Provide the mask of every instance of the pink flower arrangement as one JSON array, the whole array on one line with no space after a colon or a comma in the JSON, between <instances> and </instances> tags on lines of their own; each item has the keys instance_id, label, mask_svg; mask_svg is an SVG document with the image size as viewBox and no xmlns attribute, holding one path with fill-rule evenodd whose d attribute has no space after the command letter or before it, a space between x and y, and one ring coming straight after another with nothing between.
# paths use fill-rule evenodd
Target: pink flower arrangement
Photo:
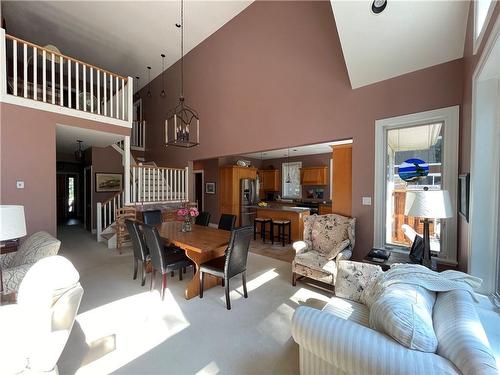
<instances>
[{"instance_id":1,"label":"pink flower arrangement","mask_svg":"<svg viewBox=\"0 0 500 375\"><path fill-rule=\"evenodd\" d=\"M189 208L181 208L177 211L177 215L184 218L185 219L188 217L195 217L199 216L199 212L197 208L196 207L193 207Z\"/></svg>"}]
</instances>

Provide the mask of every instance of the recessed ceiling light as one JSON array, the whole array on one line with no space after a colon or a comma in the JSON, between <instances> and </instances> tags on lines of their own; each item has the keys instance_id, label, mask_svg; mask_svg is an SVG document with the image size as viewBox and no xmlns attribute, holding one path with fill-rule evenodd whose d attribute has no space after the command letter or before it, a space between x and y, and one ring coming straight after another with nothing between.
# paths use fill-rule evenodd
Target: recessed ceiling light
<instances>
[{"instance_id":1,"label":"recessed ceiling light","mask_svg":"<svg viewBox=\"0 0 500 375\"><path fill-rule=\"evenodd\" d=\"M299 149L294 149L291 151L297 152L298 150Z\"/></svg>"},{"instance_id":2,"label":"recessed ceiling light","mask_svg":"<svg viewBox=\"0 0 500 375\"><path fill-rule=\"evenodd\" d=\"M374 0L371 8L373 13L378 14L385 10L385 9L387 5L387 0Z\"/></svg>"}]
</instances>

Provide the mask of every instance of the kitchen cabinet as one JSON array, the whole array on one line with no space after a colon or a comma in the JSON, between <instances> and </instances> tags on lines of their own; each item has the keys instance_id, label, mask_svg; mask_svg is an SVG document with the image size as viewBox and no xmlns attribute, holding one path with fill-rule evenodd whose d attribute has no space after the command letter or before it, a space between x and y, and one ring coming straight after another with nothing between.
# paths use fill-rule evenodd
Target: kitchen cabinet
<instances>
[{"instance_id":1,"label":"kitchen cabinet","mask_svg":"<svg viewBox=\"0 0 500 375\"><path fill-rule=\"evenodd\" d=\"M228 166L224 166L219 169L219 205L220 213L232 214L237 216L237 223L239 223L239 216L241 209L240 204L240 179L256 179L257 173L257 168L241 167L233 165Z\"/></svg>"},{"instance_id":2,"label":"kitchen cabinet","mask_svg":"<svg viewBox=\"0 0 500 375\"><path fill-rule=\"evenodd\" d=\"M351 144L335 145L333 149L332 157L333 161L332 176L332 201L333 199L332 212L346 216L351 216L352 210L352 142Z\"/></svg>"},{"instance_id":3,"label":"kitchen cabinet","mask_svg":"<svg viewBox=\"0 0 500 375\"><path fill-rule=\"evenodd\" d=\"M260 182L260 187L262 191L266 192L270 191L271 192L276 192L280 190L280 175L279 170L275 169L271 170L259 170Z\"/></svg>"},{"instance_id":4,"label":"kitchen cabinet","mask_svg":"<svg viewBox=\"0 0 500 375\"><path fill-rule=\"evenodd\" d=\"M333 213L332 209L332 205L330 204L320 204L319 207L319 215L333 214L331 213Z\"/></svg>"},{"instance_id":5,"label":"kitchen cabinet","mask_svg":"<svg viewBox=\"0 0 500 375\"><path fill-rule=\"evenodd\" d=\"M328 185L328 175L327 166L320 166L318 167L307 167L301 168L300 173L300 179L301 185Z\"/></svg>"}]
</instances>

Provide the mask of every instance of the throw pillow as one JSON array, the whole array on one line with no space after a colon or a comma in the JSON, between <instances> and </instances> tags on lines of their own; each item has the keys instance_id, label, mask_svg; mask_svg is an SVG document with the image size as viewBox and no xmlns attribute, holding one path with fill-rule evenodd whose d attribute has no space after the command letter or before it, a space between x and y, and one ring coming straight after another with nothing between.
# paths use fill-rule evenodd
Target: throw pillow
<instances>
[{"instance_id":1,"label":"throw pillow","mask_svg":"<svg viewBox=\"0 0 500 375\"><path fill-rule=\"evenodd\" d=\"M426 352L435 353L438 345L438 341L434 330L432 318L433 307L436 299L436 294L418 286L407 284L393 284L388 287L372 305L370 311L370 327L391 337L402 345L415 350Z\"/></svg>"},{"instance_id":2,"label":"throw pillow","mask_svg":"<svg viewBox=\"0 0 500 375\"><path fill-rule=\"evenodd\" d=\"M378 275L382 273L382 269L376 265L345 260L338 261L338 269L335 287L335 296L357 302L363 302L361 297L365 289Z\"/></svg>"}]
</instances>

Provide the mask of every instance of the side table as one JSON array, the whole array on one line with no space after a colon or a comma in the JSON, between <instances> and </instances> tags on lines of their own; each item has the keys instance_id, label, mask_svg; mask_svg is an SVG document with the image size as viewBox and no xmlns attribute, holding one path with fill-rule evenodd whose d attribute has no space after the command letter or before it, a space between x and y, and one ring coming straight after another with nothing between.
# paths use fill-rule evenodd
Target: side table
<instances>
[{"instance_id":1,"label":"side table","mask_svg":"<svg viewBox=\"0 0 500 375\"><path fill-rule=\"evenodd\" d=\"M12 292L10 293L5 293L7 294L1 293L0 294L0 306L4 305L15 304L17 301L17 294L16 292Z\"/></svg>"}]
</instances>

